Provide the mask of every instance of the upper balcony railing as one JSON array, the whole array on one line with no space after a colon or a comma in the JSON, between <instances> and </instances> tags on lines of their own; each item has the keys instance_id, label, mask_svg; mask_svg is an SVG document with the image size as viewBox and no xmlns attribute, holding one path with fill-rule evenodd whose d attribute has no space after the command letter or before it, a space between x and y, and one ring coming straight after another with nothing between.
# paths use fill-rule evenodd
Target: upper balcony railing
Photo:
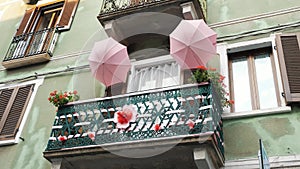
<instances>
[{"instance_id":1,"label":"upper balcony railing","mask_svg":"<svg viewBox=\"0 0 300 169\"><path fill-rule=\"evenodd\" d=\"M175 1L173 0L104 0L102 4L101 10L100 13L101 14L103 15L116 12L116 11L120 11L125 10L132 8L142 8L151 6L160 4L166 2L171 1Z\"/></svg>"},{"instance_id":2,"label":"upper balcony railing","mask_svg":"<svg viewBox=\"0 0 300 169\"><path fill-rule=\"evenodd\" d=\"M49 151L93 145L100 145L114 143L120 143L165 138L170 138L178 136L183 136L200 135L207 132L212 133L215 142L218 146L221 153L223 153L223 145L222 122L221 117L222 109L220 101L217 94L209 83L196 85L187 85L174 88L162 89L144 92L140 92L117 96L71 103L59 108L54 122L46 150ZM118 129L114 120L114 116L115 112L120 111L124 105L131 105L137 109L137 117L135 122L131 122L129 126L123 130Z\"/></svg>"},{"instance_id":3,"label":"upper balcony railing","mask_svg":"<svg viewBox=\"0 0 300 169\"><path fill-rule=\"evenodd\" d=\"M4 67L9 68L13 68L35 63L41 62L49 60L52 55L52 54L58 34L56 30L56 28L47 28L49 29L45 29L38 31L32 32L14 37L4 58L3 63L2 63Z\"/></svg>"}]
</instances>

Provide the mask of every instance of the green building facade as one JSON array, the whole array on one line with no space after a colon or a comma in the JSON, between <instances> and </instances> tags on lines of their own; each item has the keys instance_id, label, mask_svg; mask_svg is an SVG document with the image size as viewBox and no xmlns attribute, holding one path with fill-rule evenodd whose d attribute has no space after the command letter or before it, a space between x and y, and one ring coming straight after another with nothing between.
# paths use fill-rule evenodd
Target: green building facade
<instances>
[{"instance_id":1,"label":"green building facade","mask_svg":"<svg viewBox=\"0 0 300 169\"><path fill-rule=\"evenodd\" d=\"M296 0L280 1L256 1L246 0L242 2L237 0L177 1L168 0L160 1L146 1L133 5L134 1L76 0L41 0L37 3L29 4L21 0L0 0L0 63L0 142L0 164L5 168L17 169L84 168L259 168L258 154L260 138L263 142L272 168L300 167L300 148L299 143L300 111L298 106L300 89L298 76L300 60L299 33L300 2ZM76 114L92 112L92 117L96 118L96 108L86 108L95 105L105 105L103 109L117 108L110 105L106 95L105 86L92 76L88 59L95 43L111 36L121 43L127 45L128 51L133 67L130 71L139 70L139 65L153 65L170 61L168 34L177 26L181 19L204 19L210 28L217 33L217 55L207 64L215 66L225 78L224 82L229 93L228 99L233 99L236 103L230 108L224 108L224 112L212 106L205 115L211 117L213 122L201 123L204 129L195 133L183 133L167 136L162 139L158 136L148 136L153 138L136 139L131 142L125 139L124 144L119 141L105 142L109 149L89 140L80 142L70 142L75 136L63 143L55 133L56 121L70 116L74 119ZM77 91L80 96L80 101L57 110L48 100L49 94L54 91ZM161 146L168 149L144 159L125 157L112 150L141 150L158 149ZM143 93L126 95L126 86L108 88L112 94L136 98L130 103L139 105L138 96L144 96ZM159 99L169 101L175 111L174 100L179 104L177 97L168 98L165 93ZM184 85L184 71L177 67L180 72L178 85ZM172 88L167 90L161 87L148 93L170 91L176 93L177 89ZM100 119L79 121L77 126L90 122L103 123ZM191 91L189 84L180 91ZM84 139L89 137L83 136L77 127L76 132ZM212 112L218 114L222 113L222 117L213 116ZM150 126L146 132L155 133ZM191 111L195 103L188 103ZM153 113L161 115L157 107ZM20 102L20 108L12 108ZM217 102L211 90L212 99ZM115 6L107 2L116 2ZM117 100L120 96L111 96ZM102 9L114 10L107 12ZM205 96L204 100L211 100ZM74 111L73 115L67 114Z\"/></svg>"}]
</instances>

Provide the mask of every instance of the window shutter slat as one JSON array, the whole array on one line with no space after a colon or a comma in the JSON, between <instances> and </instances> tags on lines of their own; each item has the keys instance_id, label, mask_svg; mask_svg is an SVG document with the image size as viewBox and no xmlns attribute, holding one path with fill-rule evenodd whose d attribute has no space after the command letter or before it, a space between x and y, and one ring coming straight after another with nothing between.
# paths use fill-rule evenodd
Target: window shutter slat
<instances>
[{"instance_id":1,"label":"window shutter slat","mask_svg":"<svg viewBox=\"0 0 300 169\"><path fill-rule=\"evenodd\" d=\"M33 9L26 10L25 15L24 15L22 20L18 29L17 28L16 36L20 35L28 31L28 30L30 26L30 24L34 18L35 13L36 15L37 9L35 8L31 8Z\"/></svg>"},{"instance_id":2,"label":"window shutter slat","mask_svg":"<svg viewBox=\"0 0 300 169\"><path fill-rule=\"evenodd\" d=\"M79 0L66 0L63 8L60 20L58 23L58 27L60 27L60 30L66 30L70 29L70 26L72 22L74 14L78 4Z\"/></svg>"},{"instance_id":3,"label":"window shutter slat","mask_svg":"<svg viewBox=\"0 0 300 169\"><path fill-rule=\"evenodd\" d=\"M27 106L27 104L31 95L33 85L29 85L29 86L20 87L17 92L16 96L12 105L9 111L9 113L4 125L4 126L0 134L0 140L3 139L14 139L15 135L18 130L20 123L23 117L23 115Z\"/></svg>"},{"instance_id":4,"label":"window shutter slat","mask_svg":"<svg viewBox=\"0 0 300 169\"><path fill-rule=\"evenodd\" d=\"M284 34L280 35L277 35L276 40L279 58L280 64L281 72L286 100L288 102L299 102L300 100L300 66L299 68L300 62L300 57L299 38L299 34Z\"/></svg>"}]
</instances>

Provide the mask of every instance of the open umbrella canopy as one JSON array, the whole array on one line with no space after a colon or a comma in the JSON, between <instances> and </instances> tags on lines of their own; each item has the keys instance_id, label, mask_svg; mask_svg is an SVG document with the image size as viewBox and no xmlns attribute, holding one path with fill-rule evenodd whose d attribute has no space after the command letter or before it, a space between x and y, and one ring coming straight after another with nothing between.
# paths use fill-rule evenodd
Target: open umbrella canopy
<instances>
[{"instance_id":1,"label":"open umbrella canopy","mask_svg":"<svg viewBox=\"0 0 300 169\"><path fill-rule=\"evenodd\" d=\"M216 53L216 42L217 34L213 30L209 28L207 24L202 20L182 20L176 28L170 35L170 53L173 57L183 69L190 69L195 68L200 65L206 66L205 65Z\"/></svg>"},{"instance_id":2,"label":"open umbrella canopy","mask_svg":"<svg viewBox=\"0 0 300 169\"><path fill-rule=\"evenodd\" d=\"M101 82L107 87L117 83L124 82L126 81L127 74L131 66L126 46L123 45L116 41L112 38L109 38L95 43L93 47L92 51L88 59L91 70L92 73L95 78Z\"/></svg>"}]
</instances>

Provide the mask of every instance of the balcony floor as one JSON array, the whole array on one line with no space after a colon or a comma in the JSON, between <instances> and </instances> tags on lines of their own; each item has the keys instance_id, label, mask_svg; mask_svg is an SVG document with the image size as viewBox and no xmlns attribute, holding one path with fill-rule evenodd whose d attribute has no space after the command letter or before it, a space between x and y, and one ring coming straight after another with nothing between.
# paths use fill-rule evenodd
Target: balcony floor
<instances>
[{"instance_id":1,"label":"balcony floor","mask_svg":"<svg viewBox=\"0 0 300 169\"><path fill-rule=\"evenodd\" d=\"M89 146L78 148L72 148L60 150L58 151L44 152L44 156L49 160L60 158L63 160L59 169L92 169L96 168L111 169L181 169L189 168L187 169L206 169L213 165L217 168L222 164L222 160L218 154L218 153L209 133L208 135L194 136L182 139L182 138L157 139L151 140L117 144L113 145ZM209 154L206 158L195 160L195 150L200 148ZM144 158L131 158L127 156L144 157L142 156L148 156ZM209 163L208 161L212 161L214 163ZM179 141L180 143L176 145Z\"/></svg>"}]
</instances>

